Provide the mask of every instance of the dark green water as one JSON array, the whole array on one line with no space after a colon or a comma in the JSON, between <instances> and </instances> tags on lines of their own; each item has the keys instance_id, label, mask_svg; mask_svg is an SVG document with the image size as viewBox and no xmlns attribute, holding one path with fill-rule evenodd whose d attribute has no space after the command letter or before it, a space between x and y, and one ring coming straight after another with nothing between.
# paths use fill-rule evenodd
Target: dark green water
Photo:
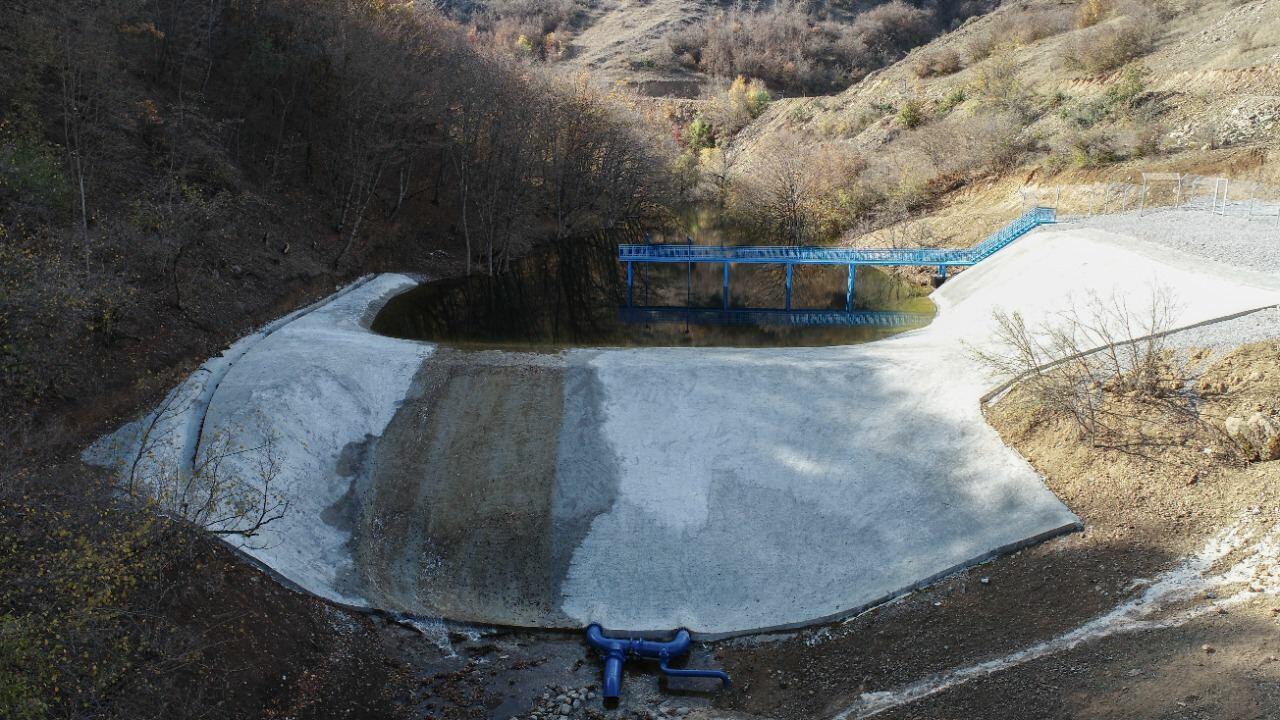
<instances>
[{"instance_id":1,"label":"dark green water","mask_svg":"<svg viewBox=\"0 0 1280 720\"><path fill-rule=\"evenodd\" d=\"M866 342L909 329L860 326L799 326L783 324L730 324L686 321L624 322L618 309L626 304L625 268L617 261L616 242L641 242L641 236L568 240L516 262L510 271L497 276L477 275L425 283L390 300L373 322L374 331L391 336L444 342L452 345L550 349L571 346L815 346ZM635 264L633 303L641 306L667 308L694 307L722 308L723 269L720 264L680 264ZM876 268L858 267L855 280L855 307L860 310L899 311L932 315L935 311L926 288L902 281ZM731 266L730 308L783 308L785 303L785 269L781 265L740 265ZM837 266L797 266L793 272L792 308L844 310L847 269ZM655 241L678 241L684 238L654 237Z\"/></svg>"}]
</instances>

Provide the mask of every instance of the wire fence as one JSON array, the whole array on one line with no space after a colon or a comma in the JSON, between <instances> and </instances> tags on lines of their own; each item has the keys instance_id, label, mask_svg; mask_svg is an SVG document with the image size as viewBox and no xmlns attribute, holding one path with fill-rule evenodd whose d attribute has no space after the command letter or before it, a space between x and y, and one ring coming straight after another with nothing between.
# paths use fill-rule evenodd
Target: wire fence
<instances>
[{"instance_id":1,"label":"wire fence","mask_svg":"<svg viewBox=\"0 0 1280 720\"><path fill-rule=\"evenodd\" d=\"M1024 207L1044 206L1057 208L1059 221L1102 215L1133 212L1142 213L1172 209L1180 209L1273 222L1280 226L1280 187L1254 181L1185 174L1159 173L1143 173L1141 183L1112 182L1084 184L1027 186L1020 191Z\"/></svg>"}]
</instances>

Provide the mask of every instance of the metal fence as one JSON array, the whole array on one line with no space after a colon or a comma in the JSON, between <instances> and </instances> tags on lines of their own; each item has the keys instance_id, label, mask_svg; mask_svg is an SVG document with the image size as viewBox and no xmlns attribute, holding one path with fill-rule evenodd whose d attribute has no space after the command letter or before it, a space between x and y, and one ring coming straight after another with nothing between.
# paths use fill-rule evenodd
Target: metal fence
<instances>
[{"instance_id":1,"label":"metal fence","mask_svg":"<svg viewBox=\"0 0 1280 720\"><path fill-rule=\"evenodd\" d=\"M1143 173L1140 183L1115 182L1063 185L1045 185L1024 187L1021 192L1024 207L1047 206L1057 208L1059 221L1069 221L1074 218L1129 212L1143 213L1160 210L1179 209L1206 212L1224 216L1241 217L1280 224L1280 187L1254 181L1220 177L1165 173Z\"/></svg>"}]
</instances>

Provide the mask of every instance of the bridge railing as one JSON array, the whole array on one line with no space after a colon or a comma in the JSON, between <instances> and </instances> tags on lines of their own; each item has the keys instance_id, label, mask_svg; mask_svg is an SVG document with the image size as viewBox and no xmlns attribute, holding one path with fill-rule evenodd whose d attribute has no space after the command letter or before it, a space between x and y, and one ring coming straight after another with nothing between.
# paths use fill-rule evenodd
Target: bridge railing
<instances>
[{"instance_id":1,"label":"bridge railing","mask_svg":"<svg viewBox=\"0 0 1280 720\"><path fill-rule=\"evenodd\" d=\"M711 246L688 244L619 244L618 259L623 262L719 262L744 263L910 265L929 266L958 266L971 265L989 256L1038 225L1055 222L1056 214L1053 207L1034 207L977 245L967 248L857 248L789 246Z\"/></svg>"},{"instance_id":2,"label":"bridge railing","mask_svg":"<svg viewBox=\"0 0 1280 720\"><path fill-rule=\"evenodd\" d=\"M1056 208L1037 206L1028 211L985 240L970 248L971 263L975 263L989 256L1041 224L1050 224L1056 222Z\"/></svg>"},{"instance_id":3,"label":"bridge railing","mask_svg":"<svg viewBox=\"0 0 1280 720\"><path fill-rule=\"evenodd\" d=\"M679 323L690 322L698 324L731 325L833 326L884 328L907 328L924 326L931 321L933 315L898 311L795 309L745 308L722 309L689 307L624 307L619 310L620 320L631 323Z\"/></svg>"}]
</instances>

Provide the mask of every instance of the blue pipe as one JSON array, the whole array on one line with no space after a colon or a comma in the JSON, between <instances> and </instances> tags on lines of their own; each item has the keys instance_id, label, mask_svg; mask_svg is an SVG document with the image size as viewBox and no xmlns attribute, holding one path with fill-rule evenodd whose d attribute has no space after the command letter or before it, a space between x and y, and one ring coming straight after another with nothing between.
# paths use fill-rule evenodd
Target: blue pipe
<instances>
[{"instance_id":1,"label":"blue pipe","mask_svg":"<svg viewBox=\"0 0 1280 720\"><path fill-rule=\"evenodd\" d=\"M599 624L592 623L586 630L588 644L600 652L605 661L602 694L604 699L617 699L620 695L622 666L627 658L633 657L659 660L659 669L668 676L681 677L704 677L721 679L722 686L729 686L730 677L722 671L672 668L667 664L671 658L683 655L689 651L691 640L689 632L683 629L679 629L671 641L653 641L636 638L614 638L605 636Z\"/></svg>"}]
</instances>

